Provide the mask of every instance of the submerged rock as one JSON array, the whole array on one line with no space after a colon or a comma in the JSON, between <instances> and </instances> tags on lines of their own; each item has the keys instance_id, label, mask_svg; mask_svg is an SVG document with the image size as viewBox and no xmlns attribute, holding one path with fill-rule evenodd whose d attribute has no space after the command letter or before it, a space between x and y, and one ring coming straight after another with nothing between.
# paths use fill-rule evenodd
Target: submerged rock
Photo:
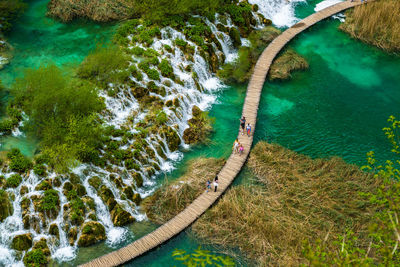
<instances>
[{"instance_id":1,"label":"submerged rock","mask_svg":"<svg viewBox=\"0 0 400 267\"><path fill-rule=\"evenodd\" d=\"M94 244L100 241L105 240L106 240L106 235L104 226L101 223L97 222L92 221L88 222L83 225L81 234L78 241L78 246L82 247L86 247Z\"/></svg>"}]
</instances>

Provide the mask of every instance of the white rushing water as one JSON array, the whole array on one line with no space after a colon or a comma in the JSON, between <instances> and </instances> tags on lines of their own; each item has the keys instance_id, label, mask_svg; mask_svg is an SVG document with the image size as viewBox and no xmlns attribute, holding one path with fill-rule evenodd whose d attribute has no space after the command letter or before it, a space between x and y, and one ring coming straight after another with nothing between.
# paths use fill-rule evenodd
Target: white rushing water
<instances>
[{"instance_id":1,"label":"white rushing water","mask_svg":"<svg viewBox=\"0 0 400 267\"><path fill-rule=\"evenodd\" d=\"M249 0L249 3L253 4L257 4L259 7L259 12L267 18L271 20L275 26L280 27L289 27L297 23L298 19L295 15L295 8L297 4L302 3L306 3L308 0Z\"/></svg>"},{"instance_id":2,"label":"white rushing water","mask_svg":"<svg viewBox=\"0 0 400 267\"><path fill-rule=\"evenodd\" d=\"M165 95L150 93L163 101L175 100L179 102L179 108L172 109L165 106L163 110L168 116L167 125L175 129L182 142L181 148L185 151L189 146L183 143L183 133L189 126L187 121L192 117L192 109L195 105L204 110L208 110L216 101L218 93L224 88L224 84L213 74L206 60L201 56L200 49L197 45L189 40L180 32L169 27L161 29L161 38L155 38L153 43L150 47L160 54L159 59L167 59L171 64L174 74L181 82L175 82L169 78L161 77L160 81L154 81L156 86L165 88ZM21 203L23 197L40 196L45 192L34 190L43 180L32 172L27 177L23 177L23 182L16 189L6 189L9 193L14 195L13 208L13 214L0 224L0 266L22 266L22 260L16 260L16 254L10 247L12 239L16 235L30 232L35 242L44 236L47 240L53 258L60 262L70 261L75 258L78 250L77 241L70 245L66 230L67 226L63 206L69 202L63 192L63 186L68 179L61 178L61 186L53 186L58 193L60 201L60 211L55 219L46 218L46 228L40 219L35 219L39 226L34 229L25 230L22 218ZM122 166L110 164L107 170L85 164L77 167L73 171L80 179L87 192L87 196L94 201L97 220L105 227L108 246L115 247L130 234L125 227L114 227L108 208L95 190L89 183L90 178L98 176L114 195L116 202L138 221L147 220L146 215L142 213L135 203L121 196L120 190L112 180L109 175L117 175L126 186L134 185L134 180L131 174ZM123 127L128 127L131 134L138 133L137 125L145 119L150 110L143 109L133 95L129 86L109 84L108 88L118 89L118 93L114 96L108 96L106 92L102 92L108 112L102 115L107 124L119 129ZM135 163L140 166L139 173L143 176L144 186L133 190L143 198L153 193L157 186L155 178L158 173L172 171L176 162L182 159L183 155L182 151L170 151L165 137L159 134L149 134L144 140L154 156L145 165L135 158ZM306 0L296 0L292 1L282 0L250 0L250 4L258 4L261 13L279 27L291 26L296 23L295 10L296 4ZM220 50L214 45L220 64L235 61L237 54L230 38L227 34L218 30L216 24L220 22L217 14L215 22L205 20L220 44ZM186 41L189 45L194 47L194 53L192 57L188 57L180 48L173 45L178 38ZM143 80L139 81L131 75L130 79L138 86L146 87L150 79L143 72ZM50 235L48 229L50 224L56 224L59 230L59 238ZM29 215L39 217L39 213L36 212L30 202ZM127 149L136 141L132 138L122 148ZM29 189L29 193L21 195L20 189L25 186ZM133 57L130 64L137 64L142 59ZM228 16L225 26L234 27ZM17 136L23 134L16 128L12 134ZM174 48L170 52L166 50L165 44ZM147 157L148 152L144 151L140 156ZM242 39L244 45L249 45L248 40ZM140 43L129 45L143 47ZM57 175L53 173L47 176L52 178ZM120 141L121 137L116 137L115 141ZM159 170L154 169L155 165L159 166ZM7 178L12 174L6 173ZM90 221L86 216L85 221Z\"/></svg>"}]
</instances>

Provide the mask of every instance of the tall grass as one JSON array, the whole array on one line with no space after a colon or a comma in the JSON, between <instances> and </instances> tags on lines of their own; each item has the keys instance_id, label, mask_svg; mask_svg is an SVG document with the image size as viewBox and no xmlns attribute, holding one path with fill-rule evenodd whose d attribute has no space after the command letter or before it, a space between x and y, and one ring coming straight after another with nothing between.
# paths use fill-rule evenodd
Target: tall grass
<instances>
[{"instance_id":1,"label":"tall grass","mask_svg":"<svg viewBox=\"0 0 400 267\"><path fill-rule=\"evenodd\" d=\"M225 163L225 159L205 158L198 158L188 163L188 167L184 176L177 180L172 182L168 182L151 196L147 198L142 202L142 206L146 212L147 216L153 221L162 224L172 218L184 209L188 205L196 199L206 188L206 183L207 179L212 180L220 170Z\"/></svg>"},{"instance_id":2,"label":"tall grass","mask_svg":"<svg viewBox=\"0 0 400 267\"><path fill-rule=\"evenodd\" d=\"M400 52L400 1L396 0L382 0L355 7L353 10L347 12L347 17L345 22L340 27L340 29L348 33L353 37L374 45L389 52Z\"/></svg>"},{"instance_id":3,"label":"tall grass","mask_svg":"<svg viewBox=\"0 0 400 267\"><path fill-rule=\"evenodd\" d=\"M369 192L375 188L374 179L367 174L360 171L358 167L346 164L343 160L336 158L328 160L321 159L313 160L278 146L261 142L255 146L249 159L248 165L256 177L253 185L242 185L231 188L215 206L204 214L192 227L196 235L212 243L228 247L239 247L242 253L255 261L258 266L297 266L302 263L302 249L304 240L327 239L331 236L344 233L347 229L351 229L355 232L360 233L360 246L366 245L365 234L367 229L365 225L372 213L367 201L359 195L358 191Z\"/></svg>"}]
</instances>

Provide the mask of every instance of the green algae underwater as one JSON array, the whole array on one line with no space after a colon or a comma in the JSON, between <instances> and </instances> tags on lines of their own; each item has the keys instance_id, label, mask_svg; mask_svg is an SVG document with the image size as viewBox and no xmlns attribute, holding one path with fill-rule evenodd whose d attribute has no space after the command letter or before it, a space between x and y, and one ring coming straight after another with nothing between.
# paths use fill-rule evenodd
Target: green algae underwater
<instances>
[{"instance_id":1,"label":"green algae underwater","mask_svg":"<svg viewBox=\"0 0 400 267\"><path fill-rule=\"evenodd\" d=\"M400 57L387 54L373 47L352 39L337 29L339 22L331 19L318 24L308 31L299 35L290 45L310 63L310 69L304 72L295 73L290 81L266 83L262 94L255 137L255 143L260 140L276 142L295 151L315 157L327 157L336 155L342 157L348 162L362 165L365 161L365 153L372 149L382 158L389 158L388 145L381 129L385 126L388 115L399 115L400 99ZM47 0L30 1L30 8L16 25L9 39L15 50L15 56L11 64L0 72L0 77L7 86L27 67L36 67L50 60L59 65L77 64L94 48L96 41L108 40L113 30L113 25L99 25L81 21L66 25L59 23L44 16ZM215 117L214 131L208 144L194 147L185 154L185 158L176 166L176 170L166 176L170 179L175 179L184 172L186 162L199 156L218 157L228 157L234 140L238 131L238 125L247 85L230 86L221 91L216 103L210 111L210 116ZM125 266L170 266L176 264L170 255L175 248L195 249L201 242L184 232L157 249L131 262ZM81 249L75 260L61 265L74 265L82 263L116 249L110 248L104 242L92 247ZM0 140L2 150L17 146L27 155L32 154L36 148L34 140L15 137L11 139ZM131 224L132 233L120 247L144 235L157 227L149 222ZM311 11L310 6L306 6L298 11L303 18ZM248 176L242 172L238 180L245 183ZM165 175L159 177L160 184L164 181Z\"/></svg>"}]
</instances>

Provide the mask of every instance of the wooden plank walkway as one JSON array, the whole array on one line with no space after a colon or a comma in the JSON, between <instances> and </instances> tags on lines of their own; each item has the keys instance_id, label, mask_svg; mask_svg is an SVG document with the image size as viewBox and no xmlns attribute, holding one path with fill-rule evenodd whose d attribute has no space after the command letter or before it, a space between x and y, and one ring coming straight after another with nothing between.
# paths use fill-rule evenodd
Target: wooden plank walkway
<instances>
[{"instance_id":1,"label":"wooden plank walkway","mask_svg":"<svg viewBox=\"0 0 400 267\"><path fill-rule=\"evenodd\" d=\"M217 192L204 192L184 210L176 216L149 234L118 250L105 255L91 261L81 266L88 267L92 267L96 266L100 267L117 266L131 260L160 245L178 234L190 225L209 208L223 193L230 185L242 168L249 154L253 140L253 136L250 137L238 135L239 141L243 144L245 149L243 155L232 154L218 175L219 177L219 186ZM250 123L254 132L262 89L269 69L274 59L284 46L298 34L316 23L344 10L348 9L360 4L360 0L356 0L353 2L348 1L339 3L311 15L285 31L279 36L264 50L257 63L249 83L242 113L246 118L246 122Z\"/></svg>"}]
</instances>

